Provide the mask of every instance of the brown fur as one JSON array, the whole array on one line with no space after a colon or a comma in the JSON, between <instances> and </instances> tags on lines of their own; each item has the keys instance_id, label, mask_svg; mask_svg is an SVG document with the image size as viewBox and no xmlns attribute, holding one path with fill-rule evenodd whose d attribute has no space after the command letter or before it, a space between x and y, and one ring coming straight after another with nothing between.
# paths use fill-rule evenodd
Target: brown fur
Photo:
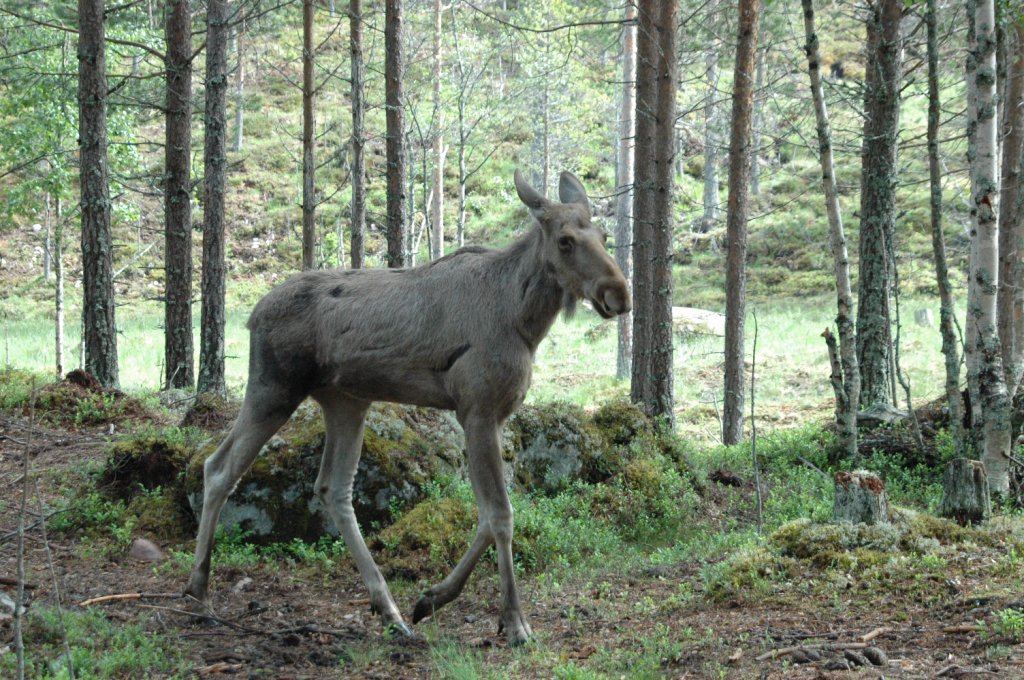
<instances>
[{"instance_id":1,"label":"brown fur","mask_svg":"<svg viewBox=\"0 0 1024 680\"><path fill-rule=\"evenodd\" d=\"M454 410L466 433L469 469L481 514L477 535L465 557L446 580L425 593L412 614L415 622L456 597L486 546L496 544L503 596L501 624L512 642L523 642L531 632L520 610L511 561L511 511L501 473L499 442L501 424L522 403L530 383L533 354L561 309L569 310L584 296L602 316L610 317L630 310L628 283L604 248L604 234L590 224L589 200L575 176L562 173L559 204L546 200L516 173L516 189L537 223L525 236L503 250L465 248L428 264L405 270L308 271L298 274L262 298L250 316L250 377L241 413L227 439L206 464L204 502L195 561L187 592L205 605L214 528L225 499L262 446L308 395L323 405L328 440L316 488L345 539L370 592L371 603L389 625L408 631L362 538L351 509L351 487L362 439L362 422L370 402L384 400Z\"/></svg>"}]
</instances>

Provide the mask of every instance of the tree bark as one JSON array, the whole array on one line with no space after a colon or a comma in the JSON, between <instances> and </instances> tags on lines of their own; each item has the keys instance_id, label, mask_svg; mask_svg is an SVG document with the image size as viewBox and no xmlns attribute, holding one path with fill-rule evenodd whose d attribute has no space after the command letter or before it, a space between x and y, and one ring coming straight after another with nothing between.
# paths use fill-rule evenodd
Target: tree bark
<instances>
[{"instance_id":1,"label":"tree bark","mask_svg":"<svg viewBox=\"0 0 1024 680\"><path fill-rule=\"evenodd\" d=\"M1007 70L1000 185L1001 198L998 222L999 240L999 286L997 303L999 324L999 334L1002 350L1007 394L1012 399L1017 393L1024 367L1024 223L1021 206L1023 194L1020 189L1024 140L1024 17L1012 25L1013 39L1008 41L1012 46L1012 61Z\"/></svg>"},{"instance_id":2,"label":"tree bark","mask_svg":"<svg viewBox=\"0 0 1024 680\"><path fill-rule=\"evenodd\" d=\"M1009 454L1011 441L1010 402L1006 389L997 324L998 246L998 204L999 198L997 150L998 128L996 110L995 10L993 0L969 0L968 7L974 16L975 37L970 47L968 59L972 61L975 78L972 100L968 102L968 124L974 126L973 140L968 153L971 164L971 249L967 325L974 328L974 356L981 410L982 461L985 466L991 493L1004 496L1009 493Z\"/></svg>"},{"instance_id":3,"label":"tree bark","mask_svg":"<svg viewBox=\"0 0 1024 680\"><path fill-rule=\"evenodd\" d=\"M316 224L315 219L316 200L315 191L315 92L314 72L315 58L314 33L314 16L315 8L313 0L303 0L303 77L302 100L303 121L302 140L303 155L302 214L302 270L315 269Z\"/></svg>"},{"instance_id":4,"label":"tree bark","mask_svg":"<svg viewBox=\"0 0 1024 680\"><path fill-rule=\"evenodd\" d=\"M901 20L903 4L900 0L880 0L869 8L867 53L876 56L869 63L865 79L865 119L863 135L861 181L859 295L857 326L858 362L861 374L861 400L862 404L893 403L891 320L889 301L892 278L889 245L894 235L896 211L895 197L902 45Z\"/></svg>"},{"instance_id":5,"label":"tree bark","mask_svg":"<svg viewBox=\"0 0 1024 680\"><path fill-rule=\"evenodd\" d=\"M350 249L351 265L353 269L363 268L365 263L366 195L364 99L364 70L362 44L362 13L361 0L350 0L349 8L350 36L352 130L352 153L351 180L352 184Z\"/></svg>"},{"instance_id":6,"label":"tree bark","mask_svg":"<svg viewBox=\"0 0 1024 680\"><path fill-rule=\"evenodd\" d=\"M404 130L403 73L403 52L402 39L403 29L402 0L385 0L385 83L386 125L387 193L387 263L389 267L399 268L404 266L405 243L406 197L404 184L406 169Z\"/></svg>"},{"instance_id":7,"label":"tree bark","mask_svg":"<svg viewBox=\"0 0 1024 680\"><path fill-rule=\"evenodd\" d=\"M675 36L678 23L678 0L642 0L638 3L636 144L634 178L634 346L631 389L631 399L640 404L648 415L664 418L669 427L674 427L672 300L673 283L671 255L674 187L673 170L675 103L678 69L675 52Z\"/></svg>"},{"instance_id":8,"label":"tree bark","mask_svg":"<svg viewBox=\"0 0 1024 680\"><path fill-rule=\"evenodd\" d=\"M927 132L930 182L930 203L932 242L940 304L940 330L942 338L942 349L945 360L945 389L949 419L949 431L953 438L956 451L962 454L965 448L960 380L960 345L954 325L954 303L949 277L942 223L942 170L939 155L939 137L940 107L938 77L938 34L936 12L936 0L927 0L926 13L928 64L928 127Z\"/></svg>"},{"instance_id":9,"label":"tree bark","mask_svg":"<svg viewBox=\"0 0 1024 680\"><path fill-rule=\"evenodd\" d=\"M118 386L118 368L112 260L111 211L107 151L106 106L108 92L105 61L105 40L103 3L99 0L78 0L79 33L78 51L79 69L79 124L83 309L82 313L84 368L104 386L113 387Z\"/></svg>"},{"instance_id":10,"label":"tree bark","mask_svg":"<svg viewBox=\"0 0 1024 680\"><path fill-rule=\"evenodd\" d=\"M739 0L738 38L733 83L733 104L729 159L729 183L727 209L727 240L726 309L723 422L723 444L738 444L743 438L745 383L744 359L745 353L745 333L747 222L749 211L749 189L754 85L759 19L759 0Z\"/></svg>"},{"instance_id":11,"label":"tree bark","mask_svg":"<svg viewBox=\"0 0 1024 680\"><path fill-rule=\"evenodd\" d=\"M948 462L945 468L943 482L943 494L938 514L942 517L953 519L962 525L979 523L991 515L991 501L985 467L980 461L958 458Z\"/></svg>"},{"instance_id":12,"label":"tree bark","mask_svg":"<svg viewBox=\"0 0 1024 680\"><path fill-rule=\"evenodd\" d=\"M200 330L200 350L197 391L225 395L225 206L228 66L227 61L228 37L228 9L226 0L207 0L207 13L204 157L203 247L201 287L202 296Z\"/></svg>"},{"instance_id":13,"label":"tree bark","mask_svg":"<svg viewBox=\"0 0 1024 680\"><path fill-rule=\"evenodd\" d=\"M444 166L447 149L444 138L444 111L441 99L442 55L442 0L434 0L433 73L434 136L433 141L433 199L430 212L431 220L430 256L434 260L444 255Z\"/></svg>"},{"instance_id":14,"label":"tree bark","mask_svg":"<svg viewBox=\"0 0 1024 680\"><path fill-rule=\"evenodd\" d=\"M636 6L630 1L625 8L625 24L623 28L623 54L622 77L623 83L619 125L615 243L616 261L628 282L632 276L632 266L633 216L632 212L636 90ZM620 380L628 377L631 372L632 338L632 317L631 312L618 316L617 376Z\"/></svg>"},{"instance_id":15,"label":"tree bark","mask_svg":"<svg viewBox=\"0 0 1024 680\"><path fill-rule=\"evenodd\" d=\"M836 322L839 333L839 349L837 355L840 371L833 371L833 381L839 383L836 392L836 418L840 447L848 461L859 458L857 442L857 416L860 400L860 376L856 347L856 335L853 320L854 311L848 252L837 191L832 148L832 135L823 91L820 67L819 41L816 33L814 12L812 0L802 0L806 43L805 50L808 60L808 71L815 110L824 196L829 224L829 235L837 297L837 311Z\"/></svg>"},{"instance_id":16,"label":"tree bark","mask_svg":"<svg viewBox=\"0 0 1024 680\"><path fill-rule=\"evenodd\" d=\"M718 63L718 47L713 31L705 52L707 91L704 107L705 122L703 184L703 219L700 231L705 232L713 228L717 222L719 213L718 138L718 84L719 80ZM710 0L707 13L708 25L714 27L718 22L718 0Z\"/></svg>"},{"instance_id":17,"label":"tree bark","mask_svg":"<svg viewBox=\"0 0 1024 680\"><path fill-rule=\"evenodd\" d=\"M65 276L62 258L63 254L63 227L62 202L60 197L55 197L55 220L53 244L53 261L55 284L55 362L56 374L59 378L64 375L64 365L65 305Z\"/></svg>"},{"instance_id":18,"label":"tree bark","mask_svg":"<svg viewBox=\"0 0 1024 680\"><path fill-rule=\"evenodd\" d=\"M165 182L165 388L192 388L194 381L193 366L194 358L192 327L192 225L191 202L191 93L192 79L191 10L189 0L171 0L168 5L166 19L166 71Z\"/></svg>"}]
</instances>

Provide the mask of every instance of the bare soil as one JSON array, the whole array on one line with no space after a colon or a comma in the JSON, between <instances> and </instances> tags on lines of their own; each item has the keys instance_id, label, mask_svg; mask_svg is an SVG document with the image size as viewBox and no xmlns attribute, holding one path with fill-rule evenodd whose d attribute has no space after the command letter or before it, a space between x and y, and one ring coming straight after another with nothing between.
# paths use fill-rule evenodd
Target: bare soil
<instances>
[{"instance_id":1,"label":"bare soil","mask_svg":"<svg viewBox=\"0 0 1024 680\"><path fill-rule=\"evenodd\" d=\"M657 654L656 640L675 642L657 662L656 676L677 678L1024 678L1024 649L1018 644L985 636L974 624L996 610L1020 603L1020 573L993 580L982 569L952 566L946 581L876 593L852 582L821 588L810 573L804 581L780 584L777 591L716 603L702 596L701 564L694 562L631 568L609 565L607 570L566 577L522 579L523 597L538 643L512 650L496 630L498 595L494 564L482 563L461 598L419 626L414 640L387 638L368 608L365 591L352 565L344 562L329 572L314 566L266 565L250 569L218 568L212 586L217 622L200 621L181 612L188 604L178 596L185 583L184 567L164 568L120 554L105 556L86 549L83 536L50 535L44 544L38 524L38 508L61 508L64 500L55 494L56 482L87 460L101 460L109 427L73 430L28 424L26 419L0 417L0 587L13 598L16 573L15 547L24 453L28 451L35 488L31 489L25 562L31 603L52 605L58 596L68 610L88 599L116 594L144 593L142 597L95 604L113 623L141 623L152 635L167 636L181 651L193 675L289 678L422 678L443 675L445 648L473 655L493 677L553 677L559 663L631 678L629 659ZM857 641L878 628L885 629L871 642L889 657L886 666L830 671L825 664L843 653L822 651L823 659L795 666L792 655L757 660L758 655L801 644L813 649ZM9 618L0 619L0 654L12 654L13 629ZM395 595L410 612L421 584L399 584ZM672 605L683 583L691 584L693 597ZM162 545L164 549L190 550L190 544Z\"/></svg>"}]
</instances>

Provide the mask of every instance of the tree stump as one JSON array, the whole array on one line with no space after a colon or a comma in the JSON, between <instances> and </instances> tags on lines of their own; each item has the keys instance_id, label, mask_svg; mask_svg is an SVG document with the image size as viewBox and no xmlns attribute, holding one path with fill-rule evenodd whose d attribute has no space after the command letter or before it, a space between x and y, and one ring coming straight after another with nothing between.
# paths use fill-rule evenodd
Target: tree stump
<instances>
[{"instance_id":1,"label":"tree stump","mask_svg":"<svg viewBox=\"0 0 1024 680\"><path fill-rule=\"evenodd\" d=\"M835 475L835 490L833 512L833 523L862 523L871 525L889 522L888 502L884 484L878 476L870 472L861 470L852 472L840 472Z\"/></svg>"},{"instance_id":2,"label":"tree stump","mask_svg":"<svg viewBox=\"0 0 1024 680\"><path fill-rule=\"evenodd\" d=\"M986 472L984 466L980 461L963 458L950 460L946 465L943 482L943 495L939 510L939 515L957 521L961 526L982 521L991 514L991 504Z\"/></svg>"}]
</instances>

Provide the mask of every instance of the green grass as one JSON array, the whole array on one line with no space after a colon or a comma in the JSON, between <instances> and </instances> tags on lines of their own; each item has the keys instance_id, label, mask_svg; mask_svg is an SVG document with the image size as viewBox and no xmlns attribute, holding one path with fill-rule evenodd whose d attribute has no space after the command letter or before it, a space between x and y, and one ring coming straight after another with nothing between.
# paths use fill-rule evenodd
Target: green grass
<instances>
[{"instance_id":1,"label":"green grass","mask_svg":"<svg viewBox=\"0 0 1024 680\"><path fill-rule=\"evenodd\" d=\"M186 677L191 665L183 658L175 635L154 635L141 623L116 623L109 620L101 609L67 610L62 613L46 605L37 605L29 610L25 625L26 676L39 680L57 680L68 678L67 660L63 650L64 630L70 647L76 679L85 680L115 678L170 677ZM15 677L15 656L13 652L0 656L0 677Z\"/></svg>"}]
</instances>

